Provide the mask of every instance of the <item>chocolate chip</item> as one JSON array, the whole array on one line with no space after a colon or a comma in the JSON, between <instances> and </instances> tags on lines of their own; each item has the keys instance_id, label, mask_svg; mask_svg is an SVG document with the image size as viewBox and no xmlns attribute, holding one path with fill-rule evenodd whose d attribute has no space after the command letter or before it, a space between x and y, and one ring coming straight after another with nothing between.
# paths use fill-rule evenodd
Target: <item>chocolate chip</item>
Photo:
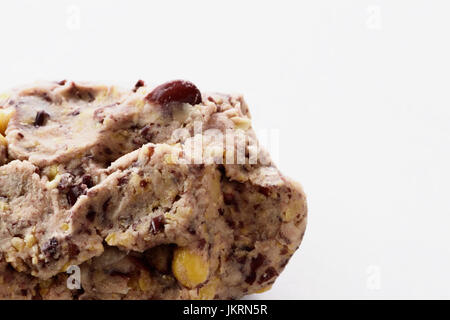
<instances>
[{"instance_id":1,"label":"chocolate chip","mask_svg":"<svg viewBox=\"0 0 450 320\"><path fill-rule=\"evenodd\" d=\"M224 178L225 176L226 178L226 172L225 167L221 164L219 164L218 167L217 167L221 175L221 182Z\"/></svg>"},{"instance_id":2,"label":"chocolate chip","mask_svg":"<svg viewBox=\"0 0 450 320\"><path fill-rule=\"evenodd\" d=\"M267 198L270 194L270 189L266 187L260 186L258 189L259 193L264 194Z\"/></svg>"},{"instance_id":3,"label":"chocolate chip","mask_svg":"<svg viewBox=\"0 0 450 320\"><path fill-rule=\"evenodd\" d=\"M47 119L50 117L49 114L44 111L40 110L42 111L38 111L35 118L34 124L36 127L44 125Z\"/></svg>"},{"instance_id":4,"label":"chocolate chip","mask_svg":"<svg viewBox=\"0 0 450 320\"><path fill-rule=\"evenodd\" d=\"M201 103L202 100L200 91L194 84L188 81L182 80L176 80L167 82L157 87L145 97L149 102L156 103L161 105L166 106L173 102L180 103L188 103L194 105Z\"/></svg>"},{"instance_id":5,"label":"chocolate chip","mask_svg":"<svg viewBox=\"0 0 450 320\"><path fill-rule=\"evenodd\" d=\"M264 273L263 273L258 281L259 284L261 284L270 280L276 276L278 274L274 267L270 267L266 269Z\"/></svg>"},{"instance_id":6,"label":"chocolate chip","mask_svg":"<svg viewBox=\"0 0 450 320\"><path fill-rule=\"evenodd\" d=\"M67 80L62 80L58 82L57 83L57 84L62 86L66 84Z\"/></svg>"},{"instance_id":7,"label":"chocolate chip","mask_svg":"<svg viewBox=\"0 0 450 320\"><path fill-rule=\"evenodd\" d=\"M118 182L117 183L118 186L121 186L127 183L129 179L129 177L128 176L124 176L117 179Z\"/></svg>"},{"instance_id":8,"label":"chocolate chip","mask_svg":"<svg viewBox=\"0 0 450 320\"><path fill-rule=\"evenodd\" d=\"M51 258L58 259L59 257L59 244L58 240L54 237L53 237L43 246L42 250L47 258Z\"/></svg>"},{"instance_id":9,"label":"chocolate chip","mask_svg":"<svg viewBox=\"0 0 450 320\"><path fill-rule=\"evenodd\" d=\"M91 175L84 175L82 179L82 183L88 187L86 188L90 188L93 187L94 183L93 185L93 180Z\"/></svg>"},{"instance_id":10,"label":"chocolate chip","mask_svg":"<svg viewBox=\"0 0 450 320\"><path fill-rule=\"evenodd\" d=\"M89 210L86 216L86 219L91 222L93 222L95 218L96 214L97 213L93 210Z\"/></svg>"},{"instance_id":11,"label":"chocolate chip","mask_svg":"<svg viewBox=\"0 0 450 320\"><path fill-rule=\"evenodd\" d=\"M71 242L69 242L68 245L68 252L70 257L74 257L78 255L80 252L79 247Z\"/></svg>"},{"instance_id":12,"label":"chocolate chip","mask_svg":"<svg viewBox=\"0 0 450 320\"><path fill-rule=\"evenodd\" d=\"M234 221L232 220L227 219L226 222L228 226L232 229L235 229L236 226Z\"/></svg>"},{"instance_id":13,"label":"chocolate chip","mask_svg":"<svg viewBox=\"0 0 450 320\"><path fill-rule=\"evenodd\" d=\"M151 131L150 133L151 125L146 125L141 129L140 134L144 139L150 142L151 141L153 137L153 133Z\"/></svg>"},{"instance_id":14,"label":"chocolate chip","mask_svg":"<svg viewBox=\"0 0 450 320\"><path fill-rule=\"evenodd\" d=\"M261 267L265 260L265 256L261 254L257 254L259 255L255 258L252 258L250 265L250 273L245 280L249 285L253 284L256 279L256 274L257 270Z\"/></svg>"},{"instance_id":15,"label":"chocolate chip","mask_svg":"<svg viewBox=\"0 0 450 320\"><path fill-rule=\"evenodd\" d=\"M224 202L227 205L231 205L235 203L235 199L233 194L231 193L225 193L223 194Z\"/></svg>"},{"instance_id":16,"label":"chocolate chip","mask_svg":"<svg viewBox=\"0 0 450 320\"><path fill-rule=\"evenodd\" d=\"M144 180L142 180L141 182L140 180L140 185L142 188L146 188L148 185L148 181Z\"/></svg>"},{"instance_id":17,"label":"chocolate chip","mask_svg":"<svg viewBox=\"0 0 450 320\"><path fill-rule=\"evenodd\" d=\"M133 92L136 92L140 87L145 86L145 82L142 80L138 80L134 87Z\"/></svg>"},{"instance_id":18,"label":"chocolate chip","mask_svg":"<svg viewBox=\"0 0 450 320\"><path fill-rule=\"evenodd\" d=\"M150 226L150 230L154 235L164 230L164 216L160 215L161 216L154 217L151 222Z\"/></svg>"},{"instance_id":19,"label":"chocolate chip","mask_svg":"<svg viewBox=\"0 0 450 320\"><path fill-rule=\"evenodd\" d=\"M198 249L200 249L200 250L204 248L206 244L206 240L204 239L200 239L198 245Z\"/></svg>"},{"instance_id":20,"label":"chocolate chip","mask_svg":"<svg viewBox=\"0 0 450 320\"><path fill-rule=\"evenodd\" d=\"M71 206L73 206L76 202L79 197L80 196L86 193L86 189L79 185L74 186L70 187L66 195L68 201Z\"/></svg>"},{"instance_id":21,"label":"chocolate chip","mask_svg":"<svg viewBox=\"0 0 450 320\"><path fill-rule=\"evenodd\" d=\"M251 264L250 266L252 271L256 271L264 262L265 260L265 256L261 254L257 254L259 255L255 258L252 258Z\"/></svg>"}]
</instances>

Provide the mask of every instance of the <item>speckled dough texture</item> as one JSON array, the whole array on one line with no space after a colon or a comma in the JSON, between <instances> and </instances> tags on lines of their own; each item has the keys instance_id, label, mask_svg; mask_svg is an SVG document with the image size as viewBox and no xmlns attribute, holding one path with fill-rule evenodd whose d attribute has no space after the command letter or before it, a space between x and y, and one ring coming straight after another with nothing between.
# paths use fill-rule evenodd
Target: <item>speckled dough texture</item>
<instances>
[{"instance_id":1,"label":"speckled dough texture","mask_svg":"<svg viewBox=\"0 0 450 320\"><path fill-rule=\"evenodd\" d=\"M251 125L249 109L242 96L201 93L191 82L173 81L157 87L147 86L142 80L129 90L97 84L61 81L40 83L16 89L0 96L0 299L234 299L269 289L299 246L305 231L307 210L305 196L299 184L282 175L259 145ZM73 265L78 267L81 286L75 288L67 283L73 284ZM240 146L243 151L243 162L238 159ZM200 162L194 155L199 149L202 157Z\"/></svg>"}]
</instances>

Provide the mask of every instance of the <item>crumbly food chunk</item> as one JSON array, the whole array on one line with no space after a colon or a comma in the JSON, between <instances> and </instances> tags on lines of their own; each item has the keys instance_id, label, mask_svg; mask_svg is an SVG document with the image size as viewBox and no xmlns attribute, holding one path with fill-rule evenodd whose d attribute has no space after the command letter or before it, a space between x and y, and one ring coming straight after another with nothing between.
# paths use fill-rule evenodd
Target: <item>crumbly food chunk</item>
<instances>
[{"instance_id":1,"label":"crumbly food chunk","mask_svg":"<svg viewBox=\"0 0 450 320\"><path fill-rule=\"evenodd\" d=\"M301 187L279 172L266 152L260 148L251 124L249 109L242 96L201 93L192 83L178 80L155 87L147 86L140 80L132 90L123 90L116 87L66 81L38 84L17 89L0 96L0 299L234 299L270 288L301 242L306 226L306 199ZM68 285L71 275L67 271L74 266L79 267L81 288L75 289Z\"/></svg>"}]
</instances>

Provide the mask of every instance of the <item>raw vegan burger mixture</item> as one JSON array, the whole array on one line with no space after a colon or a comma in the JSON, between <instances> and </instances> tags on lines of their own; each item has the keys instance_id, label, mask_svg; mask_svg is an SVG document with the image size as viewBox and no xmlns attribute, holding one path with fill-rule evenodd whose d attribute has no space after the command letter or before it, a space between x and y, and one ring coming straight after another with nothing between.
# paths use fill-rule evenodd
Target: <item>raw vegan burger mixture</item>
<instances>
[{"instance_id":1,"label":"raw vegan burger mixture","mask_svg":"<svg viewBox=\"0 0 450 320\"><path fill-rule=\"evenodd\" d=\"M0 96L0 299L233 299L269 289L301 242L305 230L307 210L305 196L300 186L281 174L273 164L265 151L260 149L251 125L248 106L240 95L203 94L190 82L177 80L155 87L148 87L141 80L131 90L123 90L116 87L66 81L41 83L14 90ZM81 288L71 286L77 273L80 277ZM199 162L195 150L200 150L201 158Z\"/></svg>"}]
</instances>

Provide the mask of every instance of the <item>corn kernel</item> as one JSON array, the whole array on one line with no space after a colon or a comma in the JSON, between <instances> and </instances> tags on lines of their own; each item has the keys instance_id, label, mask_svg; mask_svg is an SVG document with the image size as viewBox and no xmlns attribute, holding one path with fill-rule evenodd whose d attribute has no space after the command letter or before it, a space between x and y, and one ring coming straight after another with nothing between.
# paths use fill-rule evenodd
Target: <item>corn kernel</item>
<instances>
[{"instance_id":1,"label":"corn kernel","mask_svg":"<svg viewBox=\"0 0 450 320\"><path fill-rule=\"evenodd\" d=\"M255 293L260 294L268 291L271 290L272 286L273 285L269 285L269 286L264 287L256 291L255 292Z\"/></svg>"},{"instance_id":2,"label":"corn kernel","mask_svg":"<svg viewBox=\"0 0 450 320\"><path fill-rule=\"evenodd\" d=\"M148 272L142 271L141 274L140 279L139 277L138 283L140 290L145 292L150 290L151 288L151 280L150 276Z\"/></svg>"},{"instance_id":3,"label":"corn kernel","mask_svg":"<svg viewBox=\"0 0 450 320\"><path fill-rule=\"evenodd\" d=\"M19 252L23 250L25 246L25 242L22 239L18 237L15 237L11 239L11 243L14 248Z\"/></svg>"},{"instance_id":4,"label":"corn kernel","mask_svg":"<svg viewBox=\"0 0 450 320\"><path fill-rule=\"evenodd\" d=\"M56 165L52 165L49 169L47 176L49 180L50 181L54 180L58 173L58 166Z\"/></svg>"},{"instance_id":5,"label":"corn kernel","mask_svg":"<svg viewBox=\"0 0 450 320\"><path fill-rule=\"evenodd\" d=\"M233 117L230 119L234 122L235 126L236 129L240 129L245 131L251 127L251 120L247 118L241 117Z\"/></svg>"},{"instance_id":6,"label":"corn kernel","mask_svg":"<svg viewBox=\"0 0 450 320\"><path fill-rule=\"evenodd\" d=\"M208 277L209 273L209 266L207 261L199 254L189 249L185 248L177 248L174 253L174 257L172 263L172 270L175 277L180 283L186 287L190 288L194 288L205 281Z\"/></svg>"},{"instance_id":7,"label":"corn kernel","mask_svg":"<svg viewBox=\"0 0 450 320\"><path fill-rule=\"evenodd\" d=\"M57 174L52 180L46 183L46 185L47 189L52 190L50 189L55 189L58 185L62 177L60 174Z\"/></svg>"},{"instance_id":8,"label":"corn kernel","mask_svg":"<svg viewBox=\"0 0 450 320\"><path fill-rule=\"evenodd\" d=\"M0 133L0 146L5 146L6 148L7 144L7 141L5 137Z\"/></svg>"},{"instance_id":9,"label":"corn kernel","mask_svg":"<svg viewBox=\"0 0 450 320\"><path fill-rule=\"evenodd\" d=\"M31 248L37 241L35 237L33 236L35 235L29 234L26 236L25 237L25 243L27 248Z\"/></svg>"},{"instance_id":10,"label":"corn kernel","mask_svg":"<svg viewBox=\"0 0 450 320\"><path fill-rule=\"evenodd\" d=\"M107 236L105 240L109 246L115 246L119 245L121 246L128 247L132 245L134 241L132 234L128 232L125 232L121 233L112 233Z\"/></svg>"},{"instance_id":11,"label":"corn kernel","mask_svg":"<svg viewBox=\"0 0 450 320\"><path fill-rule=\"evenodd\" d=\"M112 233L108 235L105 239L105 241L108 243L106 244L113 245L115 244L116 237L116 234L114 233Z\"/></svg>"},{"instance_id":12,"label":"corn kernel","mask_svg":"<svg viewBox=\"0 0 450 320\"><path fill-rule=\"evenodd\" d=\"M5 211L7 211L9 208L9 206L6 202L0 201L0 212Z\"/></svg>"},{"instance_id":13,"label":"corn kernel","mask_svg":"<svg viewBox=\"0 0 450 320\"><path fill-rule=\"evenodd\" d=\"M7 128L7 126L13 114L14 110L15 109L9 108L7 109L0 109L0 134L4 135Z\"/></svg>"},{"instance_id":14,"label":"corn kernel","mask_svg":"<svg viewBox=\"0 0 450 320\"><path fill-rule=\"evenodd\" d=\"M198 298L201 300L212 300L214 297L216 293L218 281L219 280L215 279L210 281L199 289L199 293Z\"/></svg>"}]
</instances>

